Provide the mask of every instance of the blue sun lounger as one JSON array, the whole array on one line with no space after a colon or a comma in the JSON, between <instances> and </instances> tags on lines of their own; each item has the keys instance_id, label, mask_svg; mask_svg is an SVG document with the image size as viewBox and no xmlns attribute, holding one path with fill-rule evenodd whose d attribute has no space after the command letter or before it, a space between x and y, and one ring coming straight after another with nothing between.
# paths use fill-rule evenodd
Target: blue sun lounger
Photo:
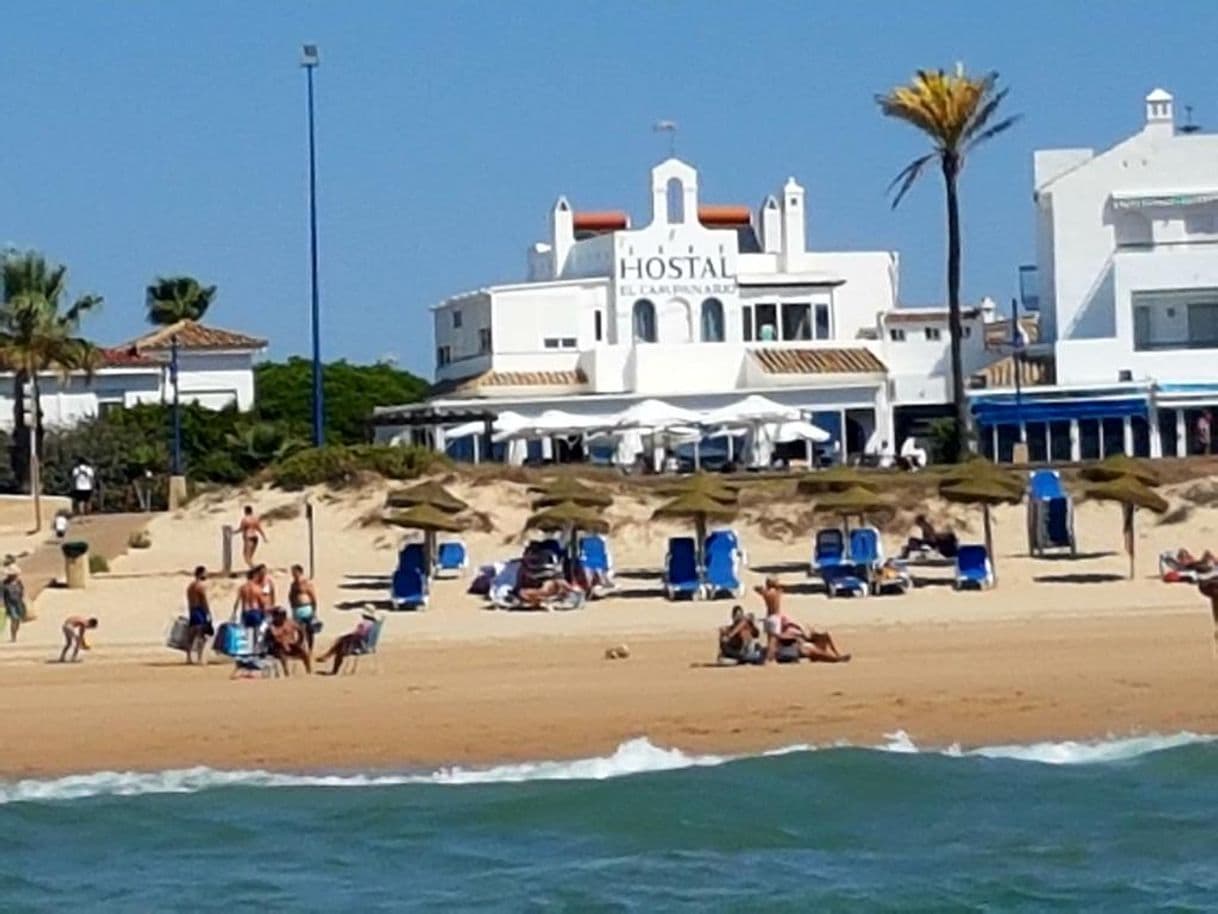
<instances>
[{"instance_id":1,"label":"blue sun lounger","mask_svg":"<svg viewBox=\"0 0 1218 914\"><path fill-rule=\"evenodd\" d=\"M418 609L426 606L429 590L426 569L426 558L423 545L419 543L407 543L399 554L398 564L392 576L391 600L395 608Z\"/></svg>"},{"instance_id":2,"label":"blue sun lounger","mask_svg":"<svg viewBox=\"0 0 1218 914\"><path fill-rule=\"evenodd\" d=\"M826 589L826 596L830 598L841 596L849 596L866 597L869 591L869 586L860 567L849 562L841 562L825 565L821 568L820 573Z\"/></svg>"},{"instance_id":3,"label":"blue sun lounger","mask_svg":"<svg viewBox=\"0 0 1218 914\"><path fill-rule=\"evenodd\" d=\"M1074 528L1073 503L1069 494L1064 490L1058 471L1042 469L1031 472L1029 477L1028 488L1027 518L1029 555L1043 555L1047 549L1067 549L1075 556L1077 548Z\"/></svg>"},{"instance_id":4,"label":"blue sun lounger","mask_svg":"<svg viewBox=\"0 0 1218 914\"><path fill-rule=\"evenodd\" d=\"M956 574L954 584L954 589L986 589L994 585L994 576L991 561L985 546L979 544L961 545L956 558Z\"/></svg>"},{"instance_id":5,"label":"blue sun lounger","mask_svg":"<svg viewBox=\"0 0 1218 914\"><path fill-rule=\"evenodd\" d=\"M697 557L695 540L691 537L673 537L669 541L665 562L664 581L665 591L669 600L674 600L681 596L688 596L693 600L701 597L703 587Z\"/></svg>"},{"instance_id":6,"label":"blue sun lounger","mask_svg":"<svg viewBox=\"0 0 1218 914\"><path fill-rule=\"evenodd\" d=\"M465 543L458 539L441 542L437 547L435 567L433 573L435 577L458 577L468 565L468 553Z\"/></svg>"},{"instance_id":7,"label":"blue sun lounger","mask_svg":"<svg viewBox=\"0 0 1218 914\"><path fill-rule=\"evenodd\" d=\"M743 588L739 576L739 569L740 556L733 537L716 537L713 533L707 540L705 588L707 596L713 599L724 593L738 600L743 594Z\"/></svg>"},{"instance_id":8,"label":"blue sun lounger","mask_svg":"<svg viewBox=\"0 0 1218 914\"><path fill-rule=\"evenodd\" d=\"M814 540L813 556L809 572L811 576L819 576L825 567L840 564L847 560L847 544L843 532L837 528L825 528L817 531Z\"/></svg>"}]
</instances>

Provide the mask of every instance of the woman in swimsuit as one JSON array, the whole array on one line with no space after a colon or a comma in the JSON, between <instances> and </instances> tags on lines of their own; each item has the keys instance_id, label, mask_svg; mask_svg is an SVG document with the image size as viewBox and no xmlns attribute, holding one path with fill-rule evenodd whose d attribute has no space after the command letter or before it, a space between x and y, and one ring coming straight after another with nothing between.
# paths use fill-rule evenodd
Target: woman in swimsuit
<instances>
[{"instance_id":1,"label":"woman in swimsuit","mask_svg":"<svg viewBox=\"0 0 1218 914\"><path fill-rule=\"evenodd\" d=\"M254 564L254 555L260 540L270 542L261 524L260 518L254 513L252 506L246 505L243 509L243 515L238 525L238 530L242 538L244 562L251 568Z\"/></svg>"}]
</instances>

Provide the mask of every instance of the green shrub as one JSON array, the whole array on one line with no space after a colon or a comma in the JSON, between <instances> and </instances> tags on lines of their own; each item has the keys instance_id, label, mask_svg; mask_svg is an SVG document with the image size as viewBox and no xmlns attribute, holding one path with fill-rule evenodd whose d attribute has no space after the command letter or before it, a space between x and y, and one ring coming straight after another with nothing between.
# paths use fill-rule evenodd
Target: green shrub
<instances>
[{"instance_id":1,"label":"green shrub","mask_svg":"<svg viewBox=\"0 0 1218 914\"><path fill-rule=\"evenodd\" d=\"M273 485L288 490L297 490L311 485L326 484L336 487L348 486L358 482L362 474L373 474L396 480L411 479L431 470L452 465L448 459L425 448L412 446L356 445L352 446L328 446L300 451L275 464L270 468L269 477Z\"/></svg>"},{"instance_id":2,"label":"green shrub","mask_svg":"<svg viewBox=\"0 0 1218 914\"><path fill-rule=\"evenodd\" d=\"M103 574L110 572L110 567L107 559L103 556L99 554L94 554L89 556L89 570L90 574Z\"/></svg>"}]
</instances>

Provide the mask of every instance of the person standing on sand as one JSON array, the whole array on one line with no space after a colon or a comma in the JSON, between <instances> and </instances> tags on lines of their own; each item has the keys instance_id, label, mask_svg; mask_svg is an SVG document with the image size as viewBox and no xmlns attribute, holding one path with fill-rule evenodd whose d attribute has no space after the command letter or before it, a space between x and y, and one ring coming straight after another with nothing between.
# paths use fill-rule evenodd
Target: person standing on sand
<instances>
[{"instance_id":1,"label":"person standing on sand","mask_svg":"<svg viewBox=\"0 0 1218 914\"><path fill-rule=\"evenodd\" d=\"M289 602L293 618L303 631L307 648L311 654L314 647L314 627L318 603L318 599L313 582L305 576L303 567L299 564L292 564L291 569L292 581L289 588Z\"/></svg>"},{"instance_id":2,"label":"person standing on sand","mask_svg":"<svg viewBox=\"0 0 1218 914\"><path fill-rule=\"evenodd\" d=\"M840 653L828 632L806 631L797 623L787 617L781 612L782 588L776 578L766 578L764 585L753 588L762 598L766 608L765 629L767 636L766 652L764 662L794 662L805 658L815 662L828 662L833 663L850 661L852 655Z\"/></svg>"},{"instance_id":3,"label":"person standing on sand","mask_svg":"<svg viewBox=\"0 0 1218 914\"><path fill-rule=\"evenodd\" d=\"M92 466L82 458L77 458L70 472L72 483L72 504L73 512L78 515L86 515L90 513L95 481L95 472Z\"/></svg>"},{"instance_id":4,"label":"person standing on sand","mask_svg":"<svg viewBox=\"0 0 1218 914\"><path fill-rule=\"evenodd\" d=\"M234 613L239 615L240 625L251 633L251 646L256 644L259 631L266 617L267 603L263 583L259 576L259 569L253 568L248 571L246 580L238 590L234 604Z\"/></svg>"},{"instance_id":5,"label":"person standing on sand","mask_svg":"<svg viewBox=\"0 0 1218 914\"><path fill-rule=\"evenodd\" d=\"M206 665L205 651L207 640L214 632L213 622L207 595L207 574L205 566L200 565L195 568L192 580L186 590L186 600L188 611L189 637L186 652L187 663L192 663L192 654L197 655L198 664Z\"/></svg>"},{"instance_id":6,"label":"person standing on sand","mask_svg":"<svg viewBox=\"0 0 1218 914\"><path fill-rule=\"evenodd\" d=\"M5 613L9 623L10 641L15 643L20 626L27 618L27 611L25 601L24 585L20 577L20 570L16 564L10 563L4 566L2 590Z\"/></svg>"},{"instance_id":7,"label":"person standing on sand","mask_svg":"<svg viewBox=\"0 0 1218 914\"><path fill-rule=\"evenodd\" d=\"M65 620L62 629L65 639L65 644L59 657L59 662L63 663L69 660L68 654L71 650L70 662L77 662L80 649L89 650L90 646L87 641L86 632L98 628L99 621L96 617L85 618L78 616L70 616Z\"/></svg>"},{"instance_id":8,"label":"person standing on sand","mask_svg":"<svg viewBox=\"0 0 1218 914\"><path fill-rule=\"evenodd\" d=\"M242 539L243 558L247 566L254 567L254 556L260 541L270 542L258 516L250 504L243 507L243 514L238 526L238 531Z\"/></svg>"}]
</instances>

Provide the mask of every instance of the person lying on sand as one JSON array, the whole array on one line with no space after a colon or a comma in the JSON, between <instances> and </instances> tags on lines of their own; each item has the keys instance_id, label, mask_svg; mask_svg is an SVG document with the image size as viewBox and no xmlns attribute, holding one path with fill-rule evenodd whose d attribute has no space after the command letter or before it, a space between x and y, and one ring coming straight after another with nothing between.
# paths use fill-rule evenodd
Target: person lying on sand
<instances>
[{"instance_id":1,"label":"person lying on sand","mask_svg":"<svg viewBox=\"0 0 1218 914\"><path fill-rule=\"evenodd\" d=\"M938 531L924 514L920 514L915 517L915 524L918 528L918 535L910 537L901 552L901 559L908 559L911 554L928 550L936 552L945 558L953 558L958 550L958 539L952 530L946 528L943 532Z\"/></svg>"},{"instance_id":2,"label":"person lying on sand","mask_svg":"<svg viewBox=\"0 0 1218 914\"><path fill-rule=\"evenodd\" d=\"M304 631L289 615L287 611L281 608L272 610L267 643L270 655L279 662L285 675L290 675L289 660L293 658L300 659L304 664L306 673L312 673L312 659L307 647Z\"/></svg>"},{"instance_id":3,"label":"person lying on sand","mask_svg":"<svg viewBox=\"0 0 1218 914\"><path fill-rule=\"evenodd\" d=\"M543 608L543 604L548 601L563 601L579 591L562 578L555 578L542 583L539 587L521 588L518 592L518 596L522 605L529 608L538 609Z\"/></svg>"},{"instance_id":4,"label":"person lying on sand","mask_svg":"<svg viewBox=\"0 0 1218 914\"><path fill-rule=\"evenodd\" d=\"M371 633L377 621L376 616L370 613L363 613L360 622L353 631L336 639L329 650L324 654L316 659L319 664L333 658L333 665L330 675L337 675L348 656L361 653L366 649L368 637Z\"/></svg>"},{"instance_id":5,"label":"person lying on sand","mask_svg":"<svg viewBox=\"0 0 1218 914\"><path fill-rule=\"evenodd\" d=\"M766 608L765 626L767 641L764 662L793 662L804 659L820 662L848 662L852 655L840 653L828 632L820 632L810 629L806 631L798 624L782 613L781 604L783 593L780 585L775 578L766 578L764 585L756 587L755 591L761 596Z\"/></svg>"},{"instance_id":6,"label":"person lying on sand","mask_svg":"<svg viewBox=\"0 0 1218 914\"><path fill-rule=\"evenodd\" d=\"M1175 554L1175 563L1179 569L1201 573L1206 573L1213 571L1218 562L1218 556L1208 549L1199 557L1195 557L1186 548L1182 548Z\"/></svg>"},{"instance_id":7,"label":"person lying on sand","mask_svg":"<svg viewBox=\"0 0 1218 914\"><path fill-rule=\"evenodd\" d=\"M67 618L62 627L65 640L65 644L59 657L59 662L77 662L80 649L89 650L90 646L86 638L86 632L97 628L99 623L98 619L94 617L86 618L74 615ZM71 654L69 659L69 650Z\"/></svg>"},{"instance_id":8,"label":"person lying on sand","mask_svg":"<svg viewBox=\"0 0 1218 914\"><path fill-rule=\"evenodd\" d=\"M759 663L764 655L758 643L760 631L753 614L746 614L742 606L737 605L732 608L731 620L729 624L719 628L719 659L734 661L739 664Z\"/></svg>"}]
</instances>

